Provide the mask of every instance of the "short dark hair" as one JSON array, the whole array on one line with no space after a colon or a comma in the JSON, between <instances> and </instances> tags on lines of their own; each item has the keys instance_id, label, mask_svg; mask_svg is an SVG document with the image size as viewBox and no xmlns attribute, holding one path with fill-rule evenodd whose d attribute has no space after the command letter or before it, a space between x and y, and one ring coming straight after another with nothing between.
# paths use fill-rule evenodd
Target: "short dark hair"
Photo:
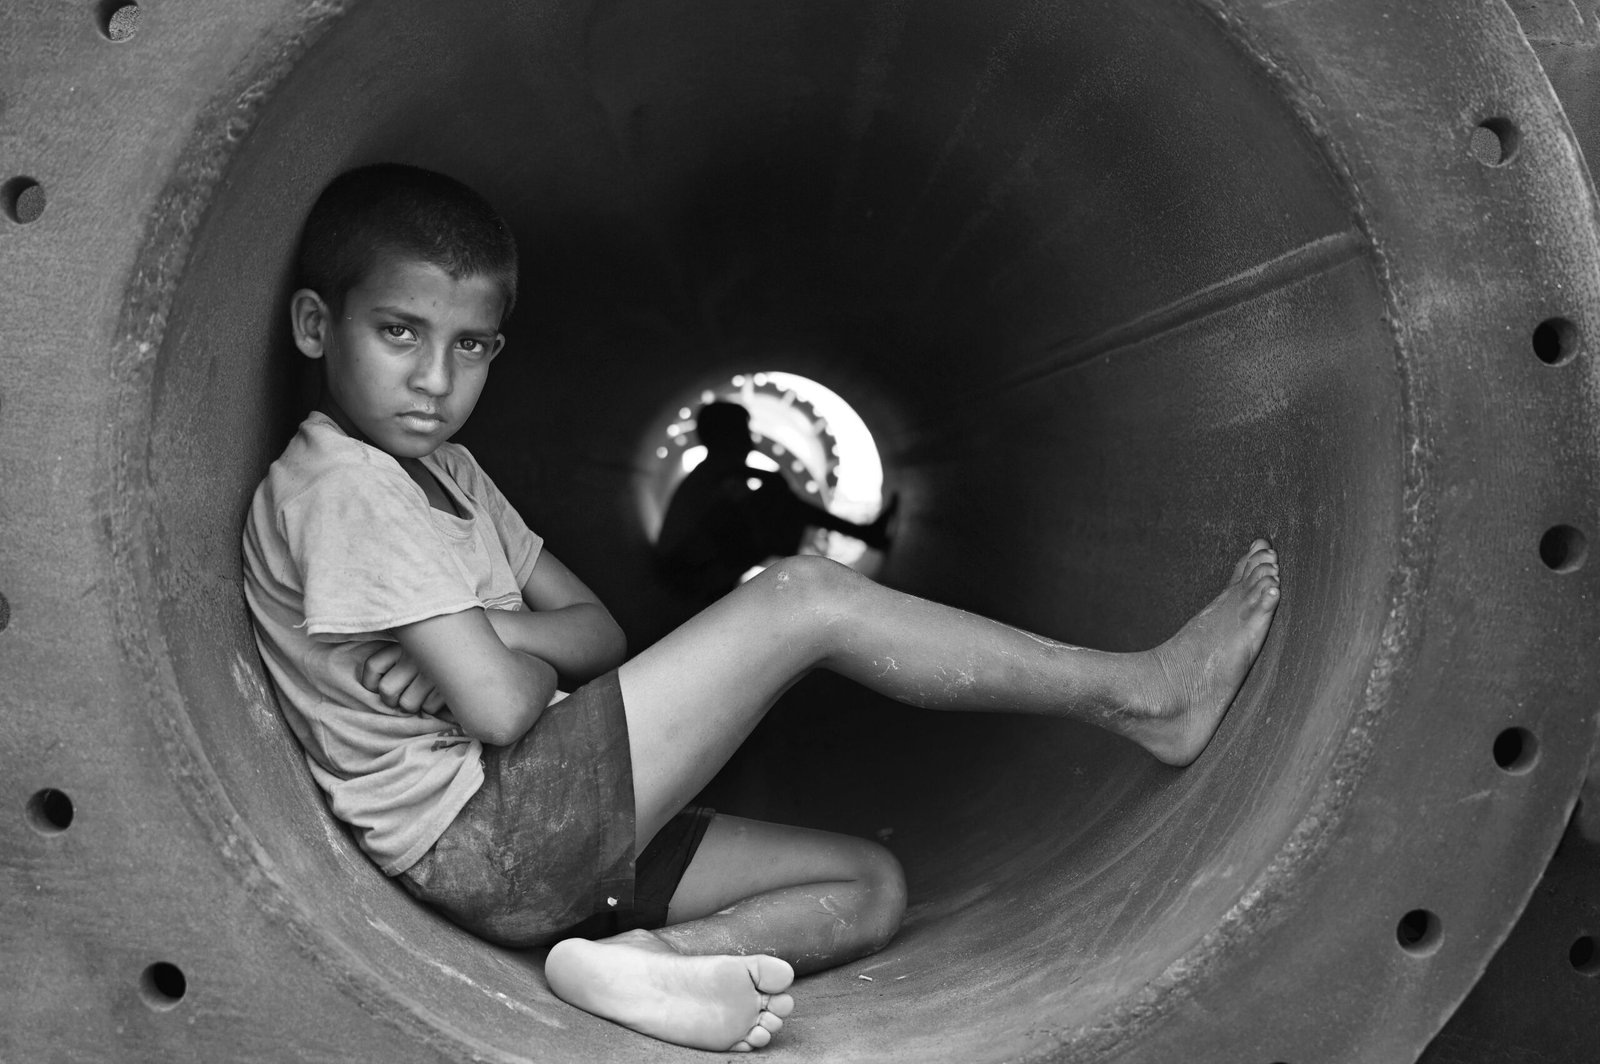
<instances>
[{"instance_id":1,"label":"short dark hair","mask_svg":"<svg viewBox=\"0 0 1600 1064\"><path fill-rule=\"evenodd\" d=\"M509 315L515 301L518 268L516 243L509 227L484 198L454 178L413 166L383 162L347 171L329 183L314 204L303 228L296 264L298 287L310 288L336 308L385 252L412 256L441 268L455 279L482 274L496 283L503 297L502 317Z\"/></svg>"}]
</instances>

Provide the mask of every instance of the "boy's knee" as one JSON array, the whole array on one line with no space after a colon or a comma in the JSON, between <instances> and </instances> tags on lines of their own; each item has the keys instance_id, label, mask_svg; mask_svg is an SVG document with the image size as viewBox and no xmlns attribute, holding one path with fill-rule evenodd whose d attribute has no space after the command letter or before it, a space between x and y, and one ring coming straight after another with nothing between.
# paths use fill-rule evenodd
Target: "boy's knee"
<instances>
[{"instance_id":1,"label":"boy's knee","mask_svg":"<svg viewBox=\"0 0 1600 1064\"><path fill-rule=\"evenodd\" d=\"M837 599L863 578L852 569L830 559L815 555L796 555L774 563L762 574L775 594L791 598L798 604L824 604Z\"/></svg>"},{"instance_id":2,"label":"boy's knee","mask_svg":"<svg viewBox=\"0 0 1600 1064\"><path fill-rule=\"evenodd\" d=\"M904 872L897 858L884 847L876 843L863 840L859 878L864 888L863 918L868 922L867 930L875 949L884 946L898 930L903 919L907 903L907 892Z\"/></svg>"}]
</instances>

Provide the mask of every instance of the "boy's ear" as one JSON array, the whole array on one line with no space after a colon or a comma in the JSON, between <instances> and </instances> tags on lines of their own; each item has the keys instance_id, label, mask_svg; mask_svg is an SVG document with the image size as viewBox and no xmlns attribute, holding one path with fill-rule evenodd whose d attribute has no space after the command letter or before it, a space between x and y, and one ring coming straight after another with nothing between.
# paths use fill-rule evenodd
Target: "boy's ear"
<instances>
[{"instance_id":1,"label":"boy's ear","mask_svg":"<svg viewBox=\"0 0 1600 1064\"><path fill-rule=\"evenodd\" d=\"M332 317L326 304L319 294L310 289L303 288L294 292L290 300L291 325L296 346L307 358L318 359L324 355L327 333L332 324Z\"/></svg>"},{"instance_id":2,"label":"boy's ear","mask_svg":"<svg viewBox=\"0 0 1600 1064\"><path fill-rule=\"evenodd\" d=\"M503 349L505 342L505 338L503 334L497 333L494 339L492 349L489 355L491 360Z\"/></svg>"}]
</instances>

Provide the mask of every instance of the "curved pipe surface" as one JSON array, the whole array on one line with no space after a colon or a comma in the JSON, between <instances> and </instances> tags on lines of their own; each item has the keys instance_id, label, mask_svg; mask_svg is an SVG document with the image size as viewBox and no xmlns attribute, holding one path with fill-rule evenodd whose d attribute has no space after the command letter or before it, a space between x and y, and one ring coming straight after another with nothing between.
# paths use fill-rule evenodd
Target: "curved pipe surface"
<instances>
[{"instance_id":1,"label":"curved pipe surface","mask_svg":"<svg viewBox=\"0 0 1600 1064\"><path fill-rule=\"evenodd\" d=\"M142 1057L332 1056L559 1061L687 1056L568 1010L550 997L533 959L485 947L417 906L367 864L325 812L264 686L238 593L237 534L249 493L304 408L280 312L299 219L332 174L387 158L446 169L486 192L516 228L527 266L510 342L465 439L558 554L610 602L636 642L660 633L672 603L652 588L635 501L644 435L683 391L741 370L784 369L816 378L850 399L874 430L906 515L885 581L1070 641L1124 650L1154 644L1208 598L1245 541L1269 533L1284 557L1285 601L1262 659L1202 762L1175 773L1110 738L1055 722L914 714L817 677L793 692L718 785L724 809L885 836L907 866L914 902L902 936L883 954L807 981L785 1052L815 1060L1393 1060L1414 1058L1465 994L1520 910L1566 819L1594 728L1593 567L1581 564L1594 508L1596 215L1570 131L1508 13L1491 2L1449 19L1427 8L1130 0L1113 5L810 2L394 3L154 6L132 39L113 45L54 9L33 19L66 73L32 60L6 107L32 137L50 207L6 235L24 268L6 303L12 321L56 322L37 361L12 347L1 424L12 631L6 634L9 807L29 810L5 867L28 916L5 931L41 974L2 985L43 1046L122 1044ZM1546 360L1531 338L1542 321L1568 339ZM1514 728L1529 752L1498 764L1496 742ZM56 825L45 792L70 796L76 817ZM80 103L68 93L75 71L97 75Z\"/></svg>"}]
</instances>

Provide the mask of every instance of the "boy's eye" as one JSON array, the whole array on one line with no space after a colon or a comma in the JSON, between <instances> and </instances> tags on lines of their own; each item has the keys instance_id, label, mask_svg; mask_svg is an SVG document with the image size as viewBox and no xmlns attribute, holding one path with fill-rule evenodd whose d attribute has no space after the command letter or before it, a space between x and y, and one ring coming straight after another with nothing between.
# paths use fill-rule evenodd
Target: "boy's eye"
<instances>
[{"instance_id":1,"label":"boy's eye","mask_svg":"<svg viewBox=\"0 0 1600 1064\"><path fill-rule=\"evenodd\" d=\"M479 340L471 338L463 338L458 341L458 346L465 352L469 354L481 354L485 352L486 348L483 342Z\"/></svg>"},{"instance_id":2,"label":"boy's eye","mask_svg":"<svg viewBox=\"0 0 1600 1064\"><path fill-rule=\"evenodd\" d=\"M412 338L414 335L410 327L402 325L387 325L382 327L381 331L388 338L394 340L406 340Z\"/></svg>"}]
</instances>

